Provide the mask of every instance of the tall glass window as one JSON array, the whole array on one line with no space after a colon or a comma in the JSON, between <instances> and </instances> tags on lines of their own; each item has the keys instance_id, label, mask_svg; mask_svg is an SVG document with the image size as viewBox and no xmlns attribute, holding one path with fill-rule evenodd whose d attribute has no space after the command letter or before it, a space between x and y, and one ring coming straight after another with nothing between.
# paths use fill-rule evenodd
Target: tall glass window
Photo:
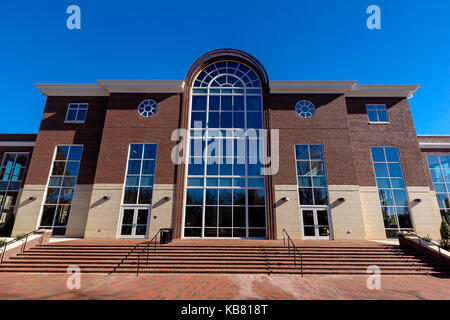
<instances>
[{"instance_id":1,"label":"tall glass window","mask_svg":"<svg viewBox=\"0 0 450 320\"><path fill-rule=\"evenodd\" d=\"M450 155L428 155L427 158L428 164L436 195L441 216L446 218L449 224L450 222Z\"/></svg>"},{"instance_id":2,"label":"tall glass window","mask_svg":"<svg viewBox=\"0 0 450 320\"><path fill-rule=\"evenodd\" d=\"M311 145L304 144L295 146L296 167L301 219L303 226L303 239L331 239L330 217L329 206L328 192L325 166L324 162L323 145Z\"/></svg>"},{"instance_id":3,"label":"tall glass window","mask_svg":"<svg viewBox=\"0 0 450 320\"><path fill-rule=\"evenodd\" d=\"M157 150L157 144L130 144L126 174L123 199L118 236L121 238L145 238L148 233L151 207L152 203L155 170Z\"/></svg>"},{"instance_id":4,"label":"tall glass window","mask_svg":"<svg viewBox=\"0 0 450 320\"><path fill-rule=\"evenodd\" d=\"M57 145L51 173L49 180L40 224L40 228L52 229L52 234L56 236L63 236L65 235L73 198L83 149L83 146L77 145Z\"/></svg>"},{"instance_id":5,"label":"tall glass window","mask_svg":"<svg viewBox=\"0 0 450 320\"><path fill-rule=\"evenodd\" d=\"M5 153L0 168L0 236L9 236L14 222L14 210L28 161L29 153Z\"/></svg>"},{"instance_id":6,"label":"tall glass window","mask_svg":"<svg viewBox=\"0 0 450 320\"><path fill-rule=\"evenodd\" d=\"M299 192L300 205L328 205L328 196L326 175L323 154L323 149L322 145L295 145L297 177Z\"/></svg>"},{"instance_id":7,"label":"tall glass window","mask_svg":"<svg viewBox=\"0 0 450 320\"><path fill-rule=\"evenodd\" d=\"M386 234L388 238L396 237L397 231L414 231L410 213L409 200L407 194L399 156L397 147L371 147L371 152L380 201L384 222Z\"/></svg>"},{"instance_id":8,"label":"tall glass window","mask_svg":"<svg viewBox=\"0 0 450 320\"><path fill-rule=\"evenodd\" d=\"M152 201L154 179L156 160L157 144L130 144L126 179L125 180L125 187L123 201L123 205L136 204L140 204L151 205Z\"/></svg>"},{"instance_id":9,"label":"tall glass window","mask_svg":"<svg viewBox=\"0 0 450 320\"><path fill-rule=\"evenodd\" d=\"M192 91L192 99L190 129L189 160L188 164L184 232L184 237L266 237L265 179L262 174L264 147L262 133L258 130L263 128L262 99L260 82L254 71L242 64L230 61L224 61L210 65L200 72L195 81Z\"/></svg>"}]
</instances>

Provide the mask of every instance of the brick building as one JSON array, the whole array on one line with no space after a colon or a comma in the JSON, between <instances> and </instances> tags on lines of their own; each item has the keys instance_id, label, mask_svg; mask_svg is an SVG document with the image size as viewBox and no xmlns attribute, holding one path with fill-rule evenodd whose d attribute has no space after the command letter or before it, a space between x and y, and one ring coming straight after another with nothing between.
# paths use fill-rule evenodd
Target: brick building
<instances>
[{"instance_id":1,"label":"brick building","mask_svg":"<svg viewBox=\"0 0 450 320\"><path fill-rule=\"evenodd\" d=\"M441 218L450 216L450 136L417 136L409 107L408 100L419 87L415 85L360 85L353 81L270 81L265 69L253 56L237 50L225 49L210 52L199 58L189 69L183 81L98 81L95 85L37 84L38 89L48 98L37 135L0 135L1 178L0 185L0 232L4 235L25 233L41 227L52 229L54 236L96 238L151 238L160 228L173 227L176 238L281 238L283 228L295 239L384 239L404 230L438 238Z\"/></svg>"}]
</instances>

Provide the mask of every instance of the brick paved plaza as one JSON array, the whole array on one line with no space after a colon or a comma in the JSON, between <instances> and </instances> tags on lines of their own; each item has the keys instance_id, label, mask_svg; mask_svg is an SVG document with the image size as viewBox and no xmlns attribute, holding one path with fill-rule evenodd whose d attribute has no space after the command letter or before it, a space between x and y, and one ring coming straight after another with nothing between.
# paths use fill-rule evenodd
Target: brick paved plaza
<instances>
[{"instance_id":1,"label":"brick paved plaza","mask_svg":"<svg viewBox=\"0 0 450 320\"><path fill-rule=\"evenodd\" d=\"M450 299L450 278L440 278L429 276L386 276L382 277L380 290L369 290L366 286L367 276L307 276L303 278L299 276L259 275L197 275L165 274L125 275L81 274L81 290L69 290L66 286L67 274L13 274L0 274L0 299L155 299L159 300L170 299L192 300L203 299L222 299L226 300L245 299L277 299L281 300L306 299Z\"/></svg>"}]
</instances>

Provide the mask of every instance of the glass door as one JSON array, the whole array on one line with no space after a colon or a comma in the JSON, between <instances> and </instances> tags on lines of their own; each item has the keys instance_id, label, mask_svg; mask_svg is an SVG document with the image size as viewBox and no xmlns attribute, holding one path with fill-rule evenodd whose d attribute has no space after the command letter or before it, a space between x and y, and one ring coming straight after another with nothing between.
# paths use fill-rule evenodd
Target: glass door
<instances>
[{"instance_id":1,"label":"glass door","mask_svg":"<svg viewBox=\"0 0 450 320\"><path fill-rule=\"evenodd\" d=\"M325 207L326 208L304 208L301 210L302 214L303 228L303 235L304 239L310 239L329 240L331 237L330 227L329 220L329 208Z\"/></svg>"},{"instance_id":2,"label":"glass door","mask_svg":"<svg viewBox=\"0 0 450 320\"><path fill-rule=\"evenodd\" d=\"M123 208L122 210L120 231L119 232L119 238L147 238L150 209L151 208L133 207L128 208Z\"/></svg>"}]
</instances>

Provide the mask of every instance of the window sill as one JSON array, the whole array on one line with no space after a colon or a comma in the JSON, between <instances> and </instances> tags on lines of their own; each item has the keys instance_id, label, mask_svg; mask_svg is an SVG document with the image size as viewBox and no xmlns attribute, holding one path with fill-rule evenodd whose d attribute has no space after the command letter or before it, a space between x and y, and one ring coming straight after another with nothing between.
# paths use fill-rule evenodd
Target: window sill
<instances>
[{"instance_id":1,"label":"window sill","mask_svg":"<svg viewBox=\"0 0 450 320\"><path fill-rule=\"evenodd\" d=\"M83 124L86 122L84 121L66 121L63 123L70 124Z\"/></svg>"},{"instance_id":2,"label":"window sill","mask_svg":"<svg viewBox=\"0 0 450 320\"><path fill-rule=\"evenodd\" d=\"M370 122L369 120L368 124L381 125L387 125L391 123L389 122Z\"/></svg>"}]
</instances>

